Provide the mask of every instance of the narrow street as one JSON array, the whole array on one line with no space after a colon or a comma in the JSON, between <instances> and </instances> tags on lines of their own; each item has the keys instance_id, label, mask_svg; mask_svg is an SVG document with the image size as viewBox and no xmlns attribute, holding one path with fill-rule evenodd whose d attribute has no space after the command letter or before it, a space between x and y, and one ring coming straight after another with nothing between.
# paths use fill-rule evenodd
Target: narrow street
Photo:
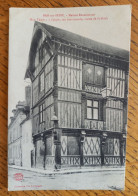
<instances>
[{"instance_id":1,"label":"narrow street","mask_svg":"<svg viewBox=\"0 0 138 196\"><path fill-rule=\"evenodd\" d=\"M32 189L37 190L60 190L64 189L65 190L69 190L76 189L81 190L86 189L84 190L95 189L115 189L113 190L119 189L123 189L124 183L124 172L115 170L113 171L95 171L78 173L68 174L53 174L49 175L41 174L35 172L10 168L9 169L9 180L10 184L9 186L9 190L28 190ZM22 173L24 178L20 181L15 180L14 175L17 173Z\"/></svg>"}]
</instances>

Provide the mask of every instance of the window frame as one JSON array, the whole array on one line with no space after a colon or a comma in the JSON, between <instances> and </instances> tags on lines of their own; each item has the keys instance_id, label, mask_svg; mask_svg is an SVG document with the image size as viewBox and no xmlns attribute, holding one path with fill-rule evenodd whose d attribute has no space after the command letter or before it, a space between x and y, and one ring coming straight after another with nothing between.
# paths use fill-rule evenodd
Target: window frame
<instances>
[{"instance_id":1,"label":"window frame","mask_svg":"<svg viewBox=\"0 0 138 196\"><path fill-rule=\"evenodd\" d=\"M100 108L100 105L99 100L91 99L87 99L86 102L86 118L89 120L99 120L99 116L100 110L99 112ZM91 114L92 118L88 118L87 111L89 107L91 110ZM94 118L94 109L97 109L98 113L98 118L96 118L98 119ZM88 106L87 101L91 101L91 106ZM94 104L95 100L98 104L97 108L95 105L94 107Z\"/></svg>"},{"instance_id":2,"label":"window frame","mask_svg":"<svg viewBox=\"0 0 138 196\"><path fill-rule=\"evenodd\" d=\"M87 66L91 66L90 70L91 69L93 69L93 74L92 72L93 77L93 81L91 82L90 82L86 80L86 76L84 77L83 78L83 84L86 83L84 84L89 84L95 86L104 86L105 84L105 68L103 66L95 64L91 64L91 63L84 62L83 65L83 71L87 72L85 71L87 71L85 68L86 64ZM101 83L97 83L96 80L97 80L96 77L95 72L96 74L96 68L98 68L98 67L103 69L103 72L101 73L102 75L102 82Z\"/></svg>"},{"instance_id":3,"label":"window frame","mask_svg":"<svg viewBox=\"0 0 138 196\"><path fill-rule=\"evenodd\" d=\"M44 113L45 109L45 104L43 102L40 106L39 104L39 124L41 124L45 122L44 119L44 115L45 117ZM42 108L42 109L41 110L41 108ZM41 117L41 115L42 115L42 116Z\"/></svg>"}]
</instances>

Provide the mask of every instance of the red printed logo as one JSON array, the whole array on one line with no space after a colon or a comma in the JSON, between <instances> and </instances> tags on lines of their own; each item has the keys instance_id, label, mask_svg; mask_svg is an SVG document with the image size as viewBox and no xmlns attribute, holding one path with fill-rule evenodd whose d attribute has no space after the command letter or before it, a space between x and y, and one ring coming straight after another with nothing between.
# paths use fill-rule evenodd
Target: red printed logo
<instances>
[{"instance_id":1,"label":"red printed logo","mask_svg":"<svg viewBox=\"0 0 138 196\"><path fill-rule=\"evenodd\" d=\"M17 181L21 181L23 178L23 174L21 173L18 173L14 174L14 179Z\"/></svg>"}]
</instances>

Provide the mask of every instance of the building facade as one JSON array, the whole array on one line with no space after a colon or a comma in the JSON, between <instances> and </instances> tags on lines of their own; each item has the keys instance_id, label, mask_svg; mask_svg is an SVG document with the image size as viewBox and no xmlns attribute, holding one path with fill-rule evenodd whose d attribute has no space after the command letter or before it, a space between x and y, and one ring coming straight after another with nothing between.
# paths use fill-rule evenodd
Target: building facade
<instances>
[{"instance_id":1,"label":"building facade","mask_svg":"<svg viewBox=\"0 0 138 196\"><path fill-rule=\"evenodd\" d=\"M125 161L126 128L127 120L127 106L128 82L129 52L124 50L100 43L64 30L41 23L35 22L29 56L28 65L26 72L25 77L31 79L32 83L32 129L34 148L34 167L46 169L50 167L57 167L55 168L74 166L79 166L124 165Z\"/></svg>"},{"instance_id":2,"label":"building facade","mask_svg":"<svg viewBox=\"0 0 138 196\"><path fill-rule=\"evenodd\" d=\"M13 115L14 116L10 117L11 121L8 127L8 164L13 165L22 166L26 166L31 167L31 155L30 151L31 151L33 147L31 146L32 144L32 123L30 115L31 95L31 86L26 86L25 89L25 101L19 101L17 105L16 104L16 109L12 109ZM30 152L30 156L29 154Z\"/></svg>"},{"instance_id":3,"label":"building facade","mask_svg":"<svg viewBox=\"0 0 138 196\"><path fill-rule=\"evenodd\" d=\"M21 123L20 127L21 125L22 141L22 150L21 148L22 154L22 166L28 168L29 168L33 167L34 163L33 156L34 146L32 142L32 120L31 118L27 118Z\"/></svg>"},{"instance_id":4,"label":"building facade","mask_svg":"<svg viewBox=\"0 0 138 196\"><path fill-rule=\"evenodd\" d=\"M16 109L12 110L13 114L13 117L11 117L11 121L9 125L8 134L8 162L9 164L14 165L21 166L22 164L22 137L20 124L26 117L26 115L24 110L24 106L25 102L20 102L20 100L16 106Z\"/></svg>"}]
</instances>

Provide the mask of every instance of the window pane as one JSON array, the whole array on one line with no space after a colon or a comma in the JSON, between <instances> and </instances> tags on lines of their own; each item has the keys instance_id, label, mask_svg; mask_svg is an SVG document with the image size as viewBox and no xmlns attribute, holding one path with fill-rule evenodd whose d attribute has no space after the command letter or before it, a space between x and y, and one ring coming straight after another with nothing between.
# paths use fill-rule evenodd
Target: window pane
<instances>
[{"instance_id":1,"label":"window pane","mask_svg":"<svg viewBox=\"0 0 138 196\"><path fill-rule=\"evenodd\" d=\"M98 107L98 101L93 101L93 107Z\"/></svg>"},{"instance_id":2,"label":"window pane","mask_svg":"<svg viewBox=\"0 0 138 196\"><path fill-rule=\"evenodd\" d=\"M91 108L87 108L87 117L88 119L92 119L92 109Z\"/></svg>"},{"instance_id":3,"label":"window pane","mask_svg":"<svg viewBox=\"0 0 138 196\"><path fill-rule=\"evenodd\" d=\"M87 106L91 106L90 107L92 106L92 101L91 100L87 100Z\"/></svg>"},{"instance_id":4,"label":"window pane","mask_svg":"<svg viewBox=\"0 0 138 196\"><path fill-rule=\"evenodd\" d=\"M42 111L40 114L40 124L42 121Z\"/></svg>"},{"instance_id":5,"label":"window pane","mask_svg":"<svg viewBox=\"0 0 138 196\"><path fill-rule=\"evenodd\" d=\"M93 109L93 119L98 119L98 109Z\"/></svg>"},{"instance_id":6,"label":"window pane","mask_svg":"<svg viewBox=\"0 0 138 196\"><path fill-rule=\"evenodd\" d=\"M103 79L104 71L103 67L95 66L95 79L94 83L97 84L101 84L102 86L103 82Z\"/></svg>"},{"instance_id":7,"label":"window pane","mask_svg":"<svg viewBox=\"0 0 138 196\"><path fill-rule=\"evenodd\" d=\"M87 65L84 65L83 69L84 67L84 81L87 83L93 83L94 81L94 66L89 64L85 64Z\"/></svg>"}]
</instances>

